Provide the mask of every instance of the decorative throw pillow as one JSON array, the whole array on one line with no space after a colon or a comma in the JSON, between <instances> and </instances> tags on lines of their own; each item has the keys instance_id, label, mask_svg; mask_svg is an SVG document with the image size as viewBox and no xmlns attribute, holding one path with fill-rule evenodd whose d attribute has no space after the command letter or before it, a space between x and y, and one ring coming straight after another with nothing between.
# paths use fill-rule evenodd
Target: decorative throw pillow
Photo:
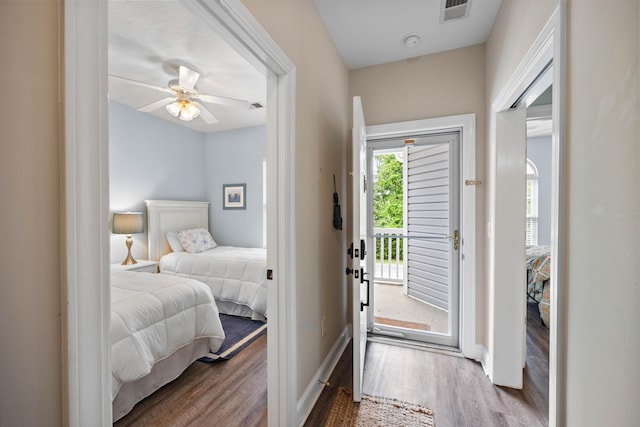
<instances>
[{"instance_id":1,"label":"decorative throw pillow","mask_svg":"<svg viewBox=\"0 0 640 427\"><path fill-rule=\"evenodd\" d=\"M181 252L185 251L178 237L178 233L174 231L173 231L166 233L166 237L169 244L173 252Z\"/></svg>"},{"instance_id":2,"label":"decorative throw pillow","mask_svg":"<svg viewBox=\"0 0 640 427\"><path fill-rule=\"evenodd\" d=\"M208 230L200 228L198 229L191 229L178 232L178 237L183 248L189 253L197 253L217 247L216 243Z\"/></svg>"}]
</instances>

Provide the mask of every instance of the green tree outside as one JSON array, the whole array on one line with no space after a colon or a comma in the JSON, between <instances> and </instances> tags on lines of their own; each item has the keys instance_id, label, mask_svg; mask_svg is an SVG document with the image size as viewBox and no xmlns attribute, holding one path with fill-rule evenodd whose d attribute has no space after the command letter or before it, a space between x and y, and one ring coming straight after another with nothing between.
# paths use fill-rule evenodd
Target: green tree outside
<instances>
[{"instance_id":1,"label":"green tree outside","mask_svg":"<svg viewBox=\"0 0 640 427\"><path fill-rule=\"evenodd\" d=\"M377 169L377 175L374 185L373 202L374 226L384 228L403 228L403 163L399 161L395 154L383 154L375 157ZM395 245L393 245L391 257L395 260L396 254ZM381 248L376 246L376 256L379 260ZM386 247L381 250L388 251Z\"/></svg>"}]
</instances>

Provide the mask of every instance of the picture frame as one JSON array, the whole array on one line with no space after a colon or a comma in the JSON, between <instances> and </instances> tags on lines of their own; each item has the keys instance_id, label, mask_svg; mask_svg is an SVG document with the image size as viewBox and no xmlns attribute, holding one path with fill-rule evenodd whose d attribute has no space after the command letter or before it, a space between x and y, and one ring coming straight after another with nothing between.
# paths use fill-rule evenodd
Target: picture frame
<instances>
[{"instance_id":1,"label":"picture frame","mask_svg":"<svg viewBox=\"0 0 640 427\"><path fill-rule=\"evenodd\" d=\"M223 209L228 210L242 210L246 209L246 184L223 184Z\"/></svg>"}]
</instances>

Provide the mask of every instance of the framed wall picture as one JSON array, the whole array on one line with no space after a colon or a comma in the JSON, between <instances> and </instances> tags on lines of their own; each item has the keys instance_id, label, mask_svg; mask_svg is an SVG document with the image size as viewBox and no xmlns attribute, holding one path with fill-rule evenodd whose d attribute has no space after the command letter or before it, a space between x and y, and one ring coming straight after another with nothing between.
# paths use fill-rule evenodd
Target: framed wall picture
<instances>
[{"instance_id":1,"label":"framed wall picture","mask_svg":"<svg viewBox=\"0 0 640 427\"><path fill-rule=\"evenodd\" d=\"M246 209L246 184L223 184L223 209Z\"/></svg>"}]
</instances>

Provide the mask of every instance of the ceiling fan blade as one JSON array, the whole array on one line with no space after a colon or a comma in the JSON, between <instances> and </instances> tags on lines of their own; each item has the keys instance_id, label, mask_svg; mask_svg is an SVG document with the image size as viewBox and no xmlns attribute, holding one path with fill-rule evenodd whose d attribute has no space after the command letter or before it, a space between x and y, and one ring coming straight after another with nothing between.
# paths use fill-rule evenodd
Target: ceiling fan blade
<instances>
[{"instance_id":1,"label":"ceiling fan blade","mask_svg":"<svg viewBox=\"0 0 640 427\"><path fill-rule=\"evenodd\" d=\"M145 112L150 112L166 105L177 100L177 98L175 97L169 97L154 102L150 104L138 108L138 111Z\"/></svg>"},{"instance_id":2,"label":"ceiling fan blade","mask_svg":"<svg viewBox=\"0 0 640 427\"><path fill-rule=\"evenodd\" d=\"M126 82L143 87L166 93L174 93L172 90L167 87L162 87L153 85L138 81L123 77L115 75L110 74L109 77L110 77Z\"/></svg>"},{"instance_id":3,"label":"ceiling fan blade","mask_svg":"<svg viewBox=\"0 0 640 427\"><path fill-rule=\"evenodd\" d=\"M243 109L251 109L251 104L247 101L231 98L217 96L211 95L198 94L192 97L196 98L204 102L225 105Z\"/></svg>"},{"instance_id":4,"label":"ceiling fan blade","mask_svg":"<svg viewBox=\"0 0 640 427\"><path fill-rule=\"evenodd\" d=\"M179 80L178 82L181 87L188 89L194 89L194 88L199 77L199 73L181 65L179 68Z\"/></svg>"},{"instance_id":5,"label":"ceiling fan blade","mask_svg":"<svg viewBox=\"0 0 640 427\"><path fill-rule=\"evenodd\" d=\"M197 106L200 111L200 117L208 124L214 124L219 122L219 120L214 116L204 107L199 103L195 102L191 102L196 106Z\"/></svg>"}]
</instances>

